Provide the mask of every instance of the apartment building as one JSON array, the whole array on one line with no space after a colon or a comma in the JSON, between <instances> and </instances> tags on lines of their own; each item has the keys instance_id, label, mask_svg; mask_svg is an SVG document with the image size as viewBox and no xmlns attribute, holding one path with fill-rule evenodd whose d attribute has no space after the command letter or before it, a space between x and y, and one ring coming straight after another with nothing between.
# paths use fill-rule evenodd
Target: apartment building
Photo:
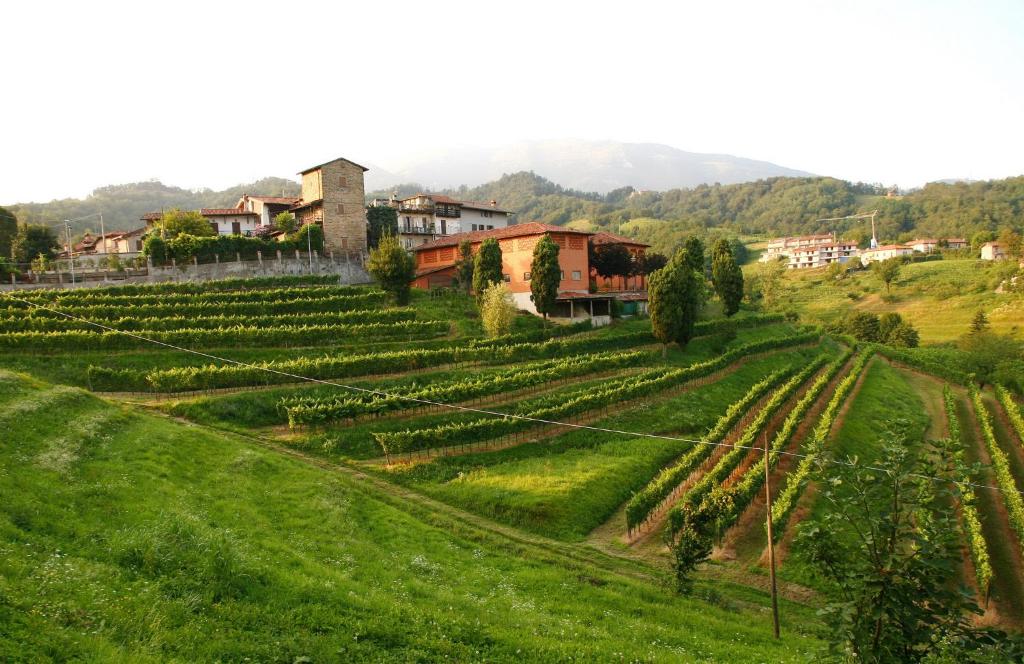
<instances>
[{"instance_id":1,"label":"apartment building","mask_svg":"<svg viewBox=\"0 0 1024 664\"><path fill-rule=\"evenodd\" d=\"M438 238L459 233L502 229L511 225L512 212L499 206L494 200L485 203L455 199L444 195L421 193L404 199L393 198L388 201L374 201L373 205L388 205L397 209L398 217L398 230L403 246L410 249Z\"/></svg>"}]
</instances>

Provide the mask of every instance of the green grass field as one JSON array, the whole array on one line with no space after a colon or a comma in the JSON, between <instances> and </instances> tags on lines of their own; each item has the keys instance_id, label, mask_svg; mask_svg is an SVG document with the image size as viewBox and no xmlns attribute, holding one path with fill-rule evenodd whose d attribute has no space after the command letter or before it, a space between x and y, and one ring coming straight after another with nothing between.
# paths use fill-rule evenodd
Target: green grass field
<instances>
[{"instance_id":1,"label":"green grass field","mask_svg":"<svg viewBox=\"0 0 1024 664\"><path fill-rule=\"evenodd\" d=\"M109 392L102 399L85 391L87 367L157 371L208 365L210 359L167 349L81 352L71 347L42 353L6 352L0 359L0 619L0 660L169 661L808 661L821 653L816 580L796 563L784 565L784 642L770 641L761 569L753 560L719 561L698 573L696 595L684 599L671 592L670 560L658 534L636 547L625 540L624 504L662 470L695 447L693 442L524 424L514 435L446 432L431 438L434 427L472 423L486 415L434 406L345 419L330 401L353 392L312 382L266 387L263 374L248 373L201 394L189 383L170 384L171 399L130 377ZM787 367L799 372L821 354L839 356L841 347L818 330L768 317L749 318L733 337L707 333L662 355L644 318L623 319L601 329L545 328L539 318L516 317L517 354L430 354L432 365L360 357L358 371L335 374L343 384L375 390L455 390L451 401L506 415L584 403L566 419L605 428L697 439L765 378ZM828 448L869 458L881 449L881 422L896 417L908 421L916 445L934 419L937 384L874 359ZM308 347L231 348L230 329L223 348L196 348L243 362L349 357L380 351L437 350L475 345L483 335L472 299L462 294L434 297L416 292L411 306L417 320L451 322L447 338L392 341L342 337ZM793 305L807 322L842 314L841 308L810 315L814 275L787 275ZM400 462L388 467L375 434L414 438L425 431L426 448L388 457ZM714 368L625 397L629 382L700 364ZM299 396L331 416L290 430L285 406ZM898 288L934 299L937 278L908 270ZM330 312L331 293L291 296L313 314ZM527 370L550 363L566 366L567 347L583 368L552 376ZM768 401L757 397L735 424L735 438ZM20 311L0 309L0 336L12 330ZM620 363L600 365L597 353L641 352ZM508 389L497 378L511 374L541 377ZM711 326L722 316L720 303L713 299L702 313ZM848 307L847 283L822 285ZM945 364L956 351L939 348L919 351ZM794 398L769 413L780 423ZM153 304L130 304L141 321ZM274 296L236 292L224 300ZM541 343L556 332L568 345ZM759 313L745 306L738 318Z\"/></svg>"},{"instance_id":2,"label":"green grass field","mask_svg":"<svg viewBox=\"0 0 1024 664\"><path fill-rule=\"evenodd\" d=\"M419 501L405 501L345 472L305 462L231 436L132 411L81 393L0 373L0 421L3 425L0 521L0 658L9 661L67 660L112 661L381 661L606 659L619 652L625 660L802 661L817 648L809 611L787 606L787 641L774 643L763 621L763 595L726 585L716 586L720 606L675 597L613 560L579 561L540 540L512 540Z\"/></svg>"},{"instance_id":3,"label":"green grass field","mask_svg":"<svg viewBox=\"0 0 1024 664\"><path fill-rule=\"evenodd\" d=\"M968 331L972 318L979 309L988 315L993 330L1024 340L1024 296L1020 293L996 293L995 289L1008 273L1009 261L994 262L953 258L945 260L908 264L901 267L900 276L892 286L891 301L884 301L885 287L874 274L867 270L855 272L846 278L837 281L829 278L823 270L788 271L784 280L784 291L780 298L785 308L794 310L809 321L831 322L854 310L869 311L875 313L898 312L919 330L922 344L954 341ZM744 268L748 275L756 274L757 264L753 262Z\"/></svg>"}]
</instances>

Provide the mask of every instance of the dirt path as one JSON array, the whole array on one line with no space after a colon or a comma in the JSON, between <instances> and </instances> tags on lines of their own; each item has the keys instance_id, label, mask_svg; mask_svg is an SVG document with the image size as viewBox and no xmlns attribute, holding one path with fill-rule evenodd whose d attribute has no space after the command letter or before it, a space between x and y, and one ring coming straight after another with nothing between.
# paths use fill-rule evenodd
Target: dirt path
<instances>
[{"instance_id":1,"label":"dirt path","mask_svg":"<svg viewBox=\"0 0 1024 664\"><path fill-rule=\"evenodd\" d=\"M976 494L984 535L988 548L993 570L991 598L988 609L982 617L982 623L1009 626L1019 628L1024 617L1024 561L1019 540L1010 524L1008 514L1000 493L992 489L977 488ZM984 466L980 478L980 483L995 486L995 479L990 467L991 461L972 402L968 399L961 398L959 411L966 421L962 423L963 430L972 440L967 449L968 463L981 462Z\"/></svg>"}]
</instances>

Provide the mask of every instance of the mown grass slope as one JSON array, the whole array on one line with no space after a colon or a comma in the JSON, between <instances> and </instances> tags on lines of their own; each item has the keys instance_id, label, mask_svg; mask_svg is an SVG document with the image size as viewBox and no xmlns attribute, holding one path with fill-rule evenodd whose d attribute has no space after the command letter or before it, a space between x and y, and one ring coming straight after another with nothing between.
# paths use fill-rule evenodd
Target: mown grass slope
<instances>
[{"instance_id":1,"label":"mown grass slope","mask_svg":"<svg viewBox=\"0 0 1024 664\"><path fill-rule=\"evenodd\" d=\"M809 609L785 605L787 639L774 642L766 623L763 594L716 583L717 604L676 597L645 579L631 578L610 559L601 565L574 557L540 539L507 538L452 513L396 496L342 468L322 467L223 433L110 404L81 391L2 372L0 380L0 660L9 661L491 661L806 661L818 648Z\"/></svg>"}]
</instances>

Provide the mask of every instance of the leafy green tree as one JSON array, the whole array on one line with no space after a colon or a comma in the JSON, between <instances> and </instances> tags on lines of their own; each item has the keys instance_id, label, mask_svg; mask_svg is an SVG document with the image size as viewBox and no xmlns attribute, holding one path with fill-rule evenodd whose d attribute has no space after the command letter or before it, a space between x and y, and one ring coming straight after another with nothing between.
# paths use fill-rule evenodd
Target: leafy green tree
<instances>
[{"instance_id":1,"label":"leafy green tree","mask_svg":"<svg viewBox=\"0 0 1024 664\"><path fill-rule=\"evenodd\" d=\"M858 311L850 314L845 321L845 330L851 335L860 341L875 342L882 342L880 330L880 320L878 316L869 312Z\"/></svg>"},{"instance_id":2,"label":"leafy green tree","mask_svg":"<svg viewBox=\"0 0 1024 664\"><path fill-rule=\"evenodd\" d=\"M50 228L46 226L29 224L20 224L12 244L12 253L14 260L18 263L27 264L39 256L51 257L60 247L56 236Z\"/></svg>"},{"instance_id":3,"label":"leafy green tree","mask_svg":"<svg viewBox=\"0 0 1024 664\"><path fill-rule=\"evenodd\" d=\"M744 293L744 283L742 271L733 256L731 246L727 240L721 239L715 245L712 252L712 277L714 288L722 302L726 316L732 316L737 312Z\"/></svg>"},{"instance_id":4,"label":"leafy green tree","mask_svg":"<svg viewBox=\"0 0 1024 664\"><path fill-rule=\"evenodd\" d=\"M649 275L655 271L665 266L669 259L664 255L660 253L648 251L643 254L636 267L638 274Z\"/></svg>"},{"instance_id":5,"label":"leafy green tree","mask_svg":"<svg viewBox=\"0 0 1024 664\"><path fill-rule=\"evenodd\" d=\"M704 250L704 244L699 237L692 235L686 239L684 247L687 262L691 269L695 271L702 276L705 274L706 268Z\"/></svg>"},{"instance_id":6,"label":"leafy green tree","mask_svg":"<svg viewBox=\"0 0 1024 664\"><path fill-rule=\"evenodd\" d=\"M737 238L731 238L729 241L733 256L737 264L743 266L749 259L749 251L746 245L742 241Z\"/></svg>"},{"instance_id":7,"label":"leafy green tree","mask_svg":"<svg viewBox=\"0 0 1024 664\"><path fill-rule=\"evenodd\" d=\"M162 265L170 261L170 255L166 241L157 233L151 233L144 238L141 254L147 257L156 265Z\"/></svg>"},{"instance_id":8,"label":"leafy green tree","mask_svg":"<svg viewBox=\"0 0 1024 664\"><path fill-rule=\"evenodd\" d=\"M693 575L699 565L709 559L713 549L713 543L716 528L714 510L687 509L684 518L684 523L674 540L670 534L667 541L673 557L673 567L677 591L683 594L691 594L693 587Z\"/></svg>"},{"instance_id":9,"label":"leafy green tree","mask_svg":"<svg viewBox=\"0 0 1024 664\"><path fill-rule=\"evenodd\" d=\"M297 228L297 220L295 214L286 210L276 215L273 220L273 225L276 229L281 231L286 234L290 234L295 232Z\"/></svg>"},{"instance_id":10,"label":"leafy green tree","mask_svg":"<svg viewBox=\"0 0 1024 664\"><path fill-rule=\"evenodd\" d=\"M592 248L590 258L590 266L594 268L599 276L607 278L612 278L616 276L627 277L633 272L634 266L632 256L626 247L621 244L604 244Z\"/></svg>"},{"instance_id":11,"label":"leafy green tree","mask_svg":"<svg viewBox=\"0 0 1024 664\"><path fill-rule=\"evenodd\" d=\"M889 332L885 339L885 343L892 346L897 347L911 348L918 347L920 340L918 331L908 322L904 321Z\"/></svg>"},{"instance_id":12,"label":"leafy green tree","mask_svg":"<svg viewBox=\"0 0 1024 664\"><path fill-rule=\"evenodd\" d=\"M0 207L0 258L5 259L10 259L13 255L13 244L18 232L18 223L15 215L7 209Z\"/></svg>"},{"instance_id":13,"label":"leafy green tree","mask_svg":"<svg viewBox=\"0 0 1024 664\"><path fill-rule=\"evenodd\" d=\"M456 264L456 275L459 283L465 290L468 294L473 284L474 266L474 256L472 250L472 244L467 240L462 240L459 245L459 258Z\"/></svg>"},{"instance_id":14,"label":"leafy green tree","mask_svg":"<svg viewBox=\"0 0 1024 664\"><path fill-rule=\"evenodd\" d=\"M382 237L387 234L398 235L398 215L396 209L388 206L374 206L367 208L366 212L367 220L367 235L368 247L372 248L377 246Z\"/></svg>"},{"instance_id":15,"label":"leafy green tree","mask_svg":"<svg viewBox=\"0 0 1024 664\"><path fill-rule=\"evenodd\" d=\"M195 210L184 210L173 208L165 212L155 226L164 239L173 239L179 235L188 235L199 237L216 235L216 233L208 220L202 216L200 212Z\"/></svg>"},{"instance_id":16,"label":"leafy green tree","mask_svg":"<svg viewBox=\"0 0 1024 664\"><path fill-rule=\"evenodd\" d=\"M492 282L484 291L481 300L481 322L487 336L492 338L508 334L511 330L516 313L516 309L510 291L504 282Z\"/></svg>"},{"instance_id":17,"label":"leafy green tree","mask_svg":"<svg viewBox=\"0 0 1024 664\"><path fill-rule=\"evenodd\" d=\"M976 379L982 386L994 382L997 376L1016 361L1021 361L1021 344L1010 337L997 334L987 329L977 332L973 332L962 337L958 342L958 346L966 355L966 365L969 372L974 374Z\"/></svg>"},{"instance_id":18,"label":"leafy green tree","mask_svg":"<svg viewBox=\"0 0 1024 664\"><path fill-rule=\"evenodd\" d=\"M473 278L473 289L479 299L489 284L503 282L502 252L496 239L488 238L483 241L474 259Z\"/></svg>"},{"instance_id":19,"label":"leafy green tree","mask_svg":"<svg viewBox=\"0 0 1024 664\"><path fill-rule=\"evenodd\" d=\"M871 269L885 285L887 293L891 292L891 285L899 276L901 267L901 263L897 257L885 260L871 263Z\"/></svg>"},{"instance_id":20,"label":"leafy green tree","mask_svg":"<svg viewBox=\"0 0 1024 664\"><path fill-rule=\"evenodd\" d=\"M959 591L953 582L962 563L955 512L947 507L954 502L951 468L940 453L912 455L906 423L885 423L886 445L878 460L866 464L854 458L847 464L822 464L818 476L824 508L817 519L801 526L794 546L796 553L823 579L829 600L822 612L829 625L828 636L833 654L842 660L862 662L916 662L928 657L944 637L967 647L985 641L988 636L972 627L968 616L982 613L966 593ZM946 478L949 483L937 483L927 477Z\"/></svg>"},{"instance_id":21,"label":"leafy green tree","mask_svg":"<svg viewBox=\"0 0 1024 664\"><path fill-rule=\"evenodd\" d=\"M760 287L760 294L766 306L772 307L778 303L782 293L782 281L787 268L783 262L778 260L772 260L760 264L757 273L757 280Z\"/></svg>"},{"instance_id":22,"label":"leafy green tree","mask_svg":"<svg viewBox=\"0 0 1024 664\"><path fill-rule=\"evenodd\" d=\"M369 252L367 270L380 284L383 290L389 294L394 302L399 305L409 304L411 283L415 277L415 259L401 245L399 238L394 235L385 235L380 241L377 247Z\"/></svg>"},{"instance_id":23,"label":"leafy green tree","mask_svg":"<svg viewBox=\"0 0 1024 664\"><path fill-rule=\"evenodd\" d=\"M1011 257L1016 257L1021 255L1022 239L1020 234L1010 227L1004 227L999 233L998 240L1006 249L1006 253Z\"/></svg>"},{"instance_id":24,"label":"leafy green tree","mask_svg":"<svg viewBox=\"0 0 1024 664\"><path fill-rule=\"evenodd\" d=\"M990 324L987 316L983 310L978 310L974 316L971 323L970 329L972 333L979 333L987 330L990 326Z\"/></svg>"},{"instance_id":25,"label":"leafy green tree","mask_svg":"<svg viewBox=\"0 0 1024 664\"><path fill-rule=\"evenodd\" d=\"M701 304L702 284L698 281L699 277L688 262L685 250L679 250L665 267L651 274L648 283L648 309L654 335L663 345L663 356L667 354L667 344L674 342L684 347L692 337L694 328Z\"/></svg>"},{"instance_id":26,"label":"leafy green tree","mask_svg":"<svg viewBox=\"0 0 1024 664\"><path fill-rule=\"evenodd\" d=\"M303 224L297 231L285 237L302 251L307 247L314 251L322 252L324 247L324 242L323 229L319 224L313 223Z\"/></svg>"},{"instance_id":27,"label":"leafy green tree","mask_svg":"<svg viewBox=\"0 0 1024 664\"><path fill-rule=\"evenodd\" d=\"M982 245L996 239L996 234L989 230L980 230L971 235L971 245L972 251L976 254L980 252Z\"/></svg>"},{"instance_id":28,"label":"leafy green tree","mask_svg":"<svg viewBox=\"0 0 1024 664\"><path fill-rule=\"evenodd\" d=\"M549 313L553 313L561 279L561 267L559 263L559 246L546 234L535 244L531 265L531 299L538 312L542 313L546 326Z\"/></svg>"}]
</instances>

